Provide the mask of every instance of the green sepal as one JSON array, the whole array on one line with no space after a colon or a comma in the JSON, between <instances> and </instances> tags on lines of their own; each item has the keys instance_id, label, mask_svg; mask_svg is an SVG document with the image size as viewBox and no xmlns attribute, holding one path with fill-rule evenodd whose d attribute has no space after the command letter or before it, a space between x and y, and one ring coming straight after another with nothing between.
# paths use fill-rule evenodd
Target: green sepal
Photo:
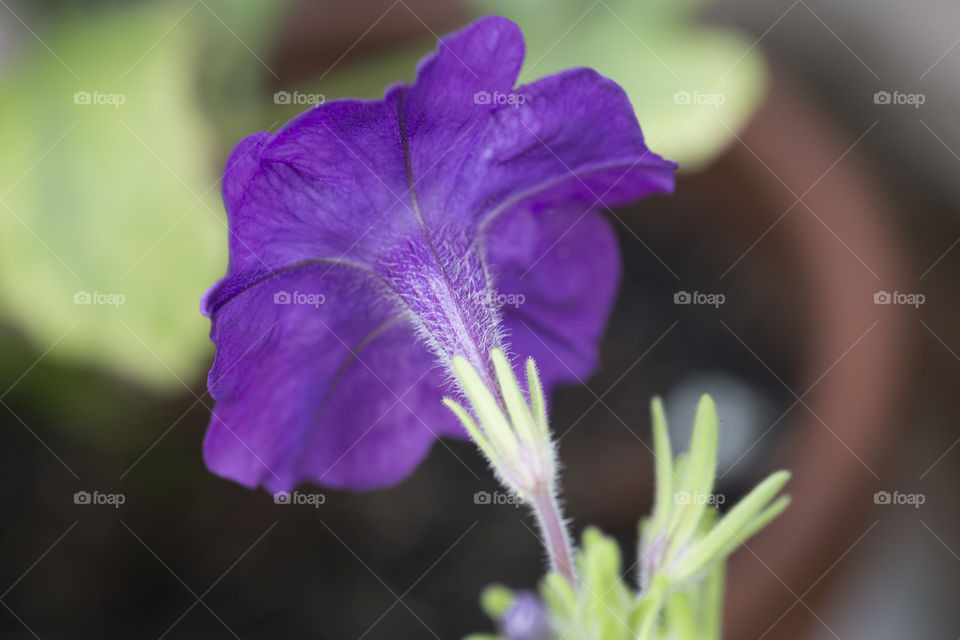
<instances>
[{"instance_id":1,"label":"green sepal","mask_svg":"<svg viewBox=\"0 0 960 640\"><path fill-rule=\"evenodd\" d=\"M780 500L773 506L773 510L768 512L765 508L790 478L790 473L786 471L779 471L770 475L728 512L671 571L671 576L678 582L683 582L707 567L710 562L721 559L724 553L743 543L745 534L752 534L787 507L788 502ZM759 527L753 520L757 517L761 518Z\"/></svg>"}]
</instances>

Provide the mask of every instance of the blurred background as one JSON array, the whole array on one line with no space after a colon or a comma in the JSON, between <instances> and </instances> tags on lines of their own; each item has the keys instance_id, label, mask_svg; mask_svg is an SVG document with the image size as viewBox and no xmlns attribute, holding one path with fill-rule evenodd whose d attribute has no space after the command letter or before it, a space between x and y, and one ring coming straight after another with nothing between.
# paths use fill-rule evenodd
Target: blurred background
<instances>
[{"instance_id":1,"label":"blurred background","mask_svg":"<svg viewBox=\"0 0 960 640\"><path fill-rule=\"evenodd\" d=\"M0 409L4 520L0 535L0 635L5 638L454 638L488 627L476 600L486 583L533 587L543 567L529 517L511 504L477 504L476 492L496 492L496 483L470 444L446 442L405 484L363 495L325 491L323 505L284 505L215 477L201 464L200 447L211 405L204 379L213 354L197 302L226 266L226 233L218 176L231 146L250 132L273 129L316 102L345 96L376 97L393 81L412 79L417 59L435 47L437 37L485 13L499 13L519 22L528 40L522 83L570 66L591 66L619 82L629 92L651 149L681 163L676 195L612 212L625 264L621 294L604 342L602 368L593 378L554 394L552 419L566 467L566 504L575 532L593 522L622 540L629 569L636 522L651 507L648 398L663 393L678 441L685 440L697 395L715 393L722 419L720 492L728 504L775 467L793 470L791 510L730 561L726 637L736 639L956 638L959 634L960 530L954 488L960 475L960 434L954 404L960 376L960 173L960 5L943 0L916 5L882 0L581 0L149 1L0 0Z\"/></svg>"}]
</instances>

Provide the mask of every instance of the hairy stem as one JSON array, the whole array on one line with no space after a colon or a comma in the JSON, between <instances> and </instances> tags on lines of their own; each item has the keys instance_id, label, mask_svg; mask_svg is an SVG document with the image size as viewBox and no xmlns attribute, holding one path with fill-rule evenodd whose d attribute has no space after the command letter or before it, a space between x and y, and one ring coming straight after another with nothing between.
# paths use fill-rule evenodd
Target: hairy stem
<instances>
[{"instance_id":1,"label":"hairy stem","mask_svg":"<svg viewBox=\"0 0 960 640\"><path fill-rule=\"evenodd\" d=\"M551 491L545 489L537 495L532 496L532 507L537 519L539 527L543 537L542 541L545 547L550 562L551 570L556 572L568 579L572 585L576 586L576 579L572 556L572 546L563 516L558 502Z\"/></svg>"}]
</instances>

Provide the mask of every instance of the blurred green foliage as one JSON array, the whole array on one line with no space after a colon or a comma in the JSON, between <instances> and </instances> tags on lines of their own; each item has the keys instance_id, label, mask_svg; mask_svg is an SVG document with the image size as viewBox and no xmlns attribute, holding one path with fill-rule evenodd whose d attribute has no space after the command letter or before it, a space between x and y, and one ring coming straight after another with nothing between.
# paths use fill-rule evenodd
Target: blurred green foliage
<instances>
[{"instance_id":1,"label":"blurred green foliage","mask_svg":"<svg viewBox=\"0 0 960 640\"><path fill-rule=\"evenodd\" d=\"M193 69L199 47L193 24L184 20L165 32L183 10L178 6L149 4L67 19L42 37L51 50L32 42L0 84L0 118L5 151L0 158L0 175L4 176L0 214L0 295L4 312L43 351L59 340L53 356L92 361L158 387L176 387L197 375L206 356L206 322L197 312L202 291L225 269L225 232L213 155L213 140L195 104ZM96 303L95 293L124 297L122 304ZM91 304L76 304L85 292L91 295Z\"/></svg>"},{"instance_id":2,"label":"blurred green foliage","mask_svg":"<svg viewBox=\"0 0 960 640\"><path fill-rule=\"evenodd\" d=\"M177 391L199 379L211 354L207 320L199 314L199 297L225 271L227 229L220 198L219 172L231 141L221 142L217 135L231 117L217 117L217 111L231 99L252 103L266 70L247 47L261 39L269 22L262 17L282 4L209 0L203 3L148 2L31 16L42 23L38 39L25 38L0 78L0 134L5 142L0 167L0 301L6 322L14 324L42 353L56 343L49 356L96 365L152 389ZM202 83L201 75L222 80Z\"/></svg>"}]
</instances>

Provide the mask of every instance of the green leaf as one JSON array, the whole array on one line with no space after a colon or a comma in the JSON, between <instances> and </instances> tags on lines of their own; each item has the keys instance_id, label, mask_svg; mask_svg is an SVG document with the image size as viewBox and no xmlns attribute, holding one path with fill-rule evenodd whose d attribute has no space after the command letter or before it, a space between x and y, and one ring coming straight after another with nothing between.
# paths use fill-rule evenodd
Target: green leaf
<instances>
[{"instance_id":1,"label":"green leaf","mask_svg":"<svg viewBox=\"0 0 960 640\"><path fill-rule=\"evenodd\" d=\"M720 640L722 636L722 617L725 571L726 565L724 561L714 563L699 589L700 596L699 613L702 640Z\"/></svg>"},{"instance_id":2,"label":"green leaf","mask_svg":"<svg viewBox=\"0 0 960 640\"><path fill-rule=\"evenodd\" d=\"M540 594L545 604L550 611L554 620L563 625L569 625L576 619L578 606L577 594L569 580L560 574L552 571L541 581Z\"/></svg>"},{"instance_id":3,"label":"green leaf","mask_svg":"<svg viewBox=\"0 0 960 640\"><path fill-rule=\"evenodd\" d=\"M701 640L697 632L696 617L692 595L687 591L677 591L668 596L664 604L663 617L663 624L669 630L670 636L673 640Z\"/></svg>"},{"instance_id":4,"label":"green leaf","mask_svg":"<svg viewBox=\"0 0 960 640\"><path fill-rule=\"evenodd\" d=\"M655 462L655 481L656 493L653 514L648 531L648 535L654 536L661 532L665 525L669 514L674 504L673 475L673 461L671 447L663 403L659 397L655 397L651 403L652 425Z\"/></svg>"},{"instance_id":5,"label":"green leaf","mask_svg":"<svg viewBox=\"0 0 960 640\"><path fill-rule=\"evenodd\" d=\"M656 574L647 590L643 592L637 601L631 615L632 626L636 640L649 640L653 637L654 629L669 583L663 574Z\"/></svg>"},{"instance_id":6,"label":"green leaf","mask_svg":"<svg viewBox=\"0 0 960 640\"><path fill-rule=\"evenodd\" d=\"M621 554L616 542L593 527L588 527L583 533L581 550L577 551L575 560L578 566L579 586L574 590L569 581L557 574L551 574L541 583L541 594L550 611L555 627L561 636L602 640L632 640L631 616L636 599L631 590L623 581L621 574Z\"/></svg>"},{"instance_id":7,"label":"green leaf","mask_svg":"<svg viewBox=\"0 0 960 640\"><path fill-rule=\"evenodd\" d=\"M763 512L764 524L781 512L788 504L780 500L771 513L763 510L791 477L788 471L779 471L770 475L728 512L678 565L672 570L672 578L678 582L683 582L702 570L712 561L721 559L723 551L734 548L745 540L744 532L754 533L758 528L753 527L753 519Z\"/></svg>"},{"instance_id":8,"label":"green leaf","mask_svg":"<svg viewBox=\"0 0 960 640\"><path fill-rule=\"evenodd\" d=\"M704 394L700 399L695 416L688 461L683 478L677 492L686 498L686 503L677 507L680 514L670 532L672 541L670 550L667 555L668 561L676 556L683 548L695 532L708 505L708 498L711 494L715 480L719 433L716 405L710 395Z\"/></svg>"},{"instance_id":9,"label":"green leaf","mask_svg":"<svg viewBox=\"0 0 960 640\"><path fill-rule=\"evenodd\" d=\"M790 496L780 496L739 530L737 537L731 540L718 554L719 557L725 557L734 551L745 542L762 529L785 510L791 502Z\"/></svg>"}]
</instances>

